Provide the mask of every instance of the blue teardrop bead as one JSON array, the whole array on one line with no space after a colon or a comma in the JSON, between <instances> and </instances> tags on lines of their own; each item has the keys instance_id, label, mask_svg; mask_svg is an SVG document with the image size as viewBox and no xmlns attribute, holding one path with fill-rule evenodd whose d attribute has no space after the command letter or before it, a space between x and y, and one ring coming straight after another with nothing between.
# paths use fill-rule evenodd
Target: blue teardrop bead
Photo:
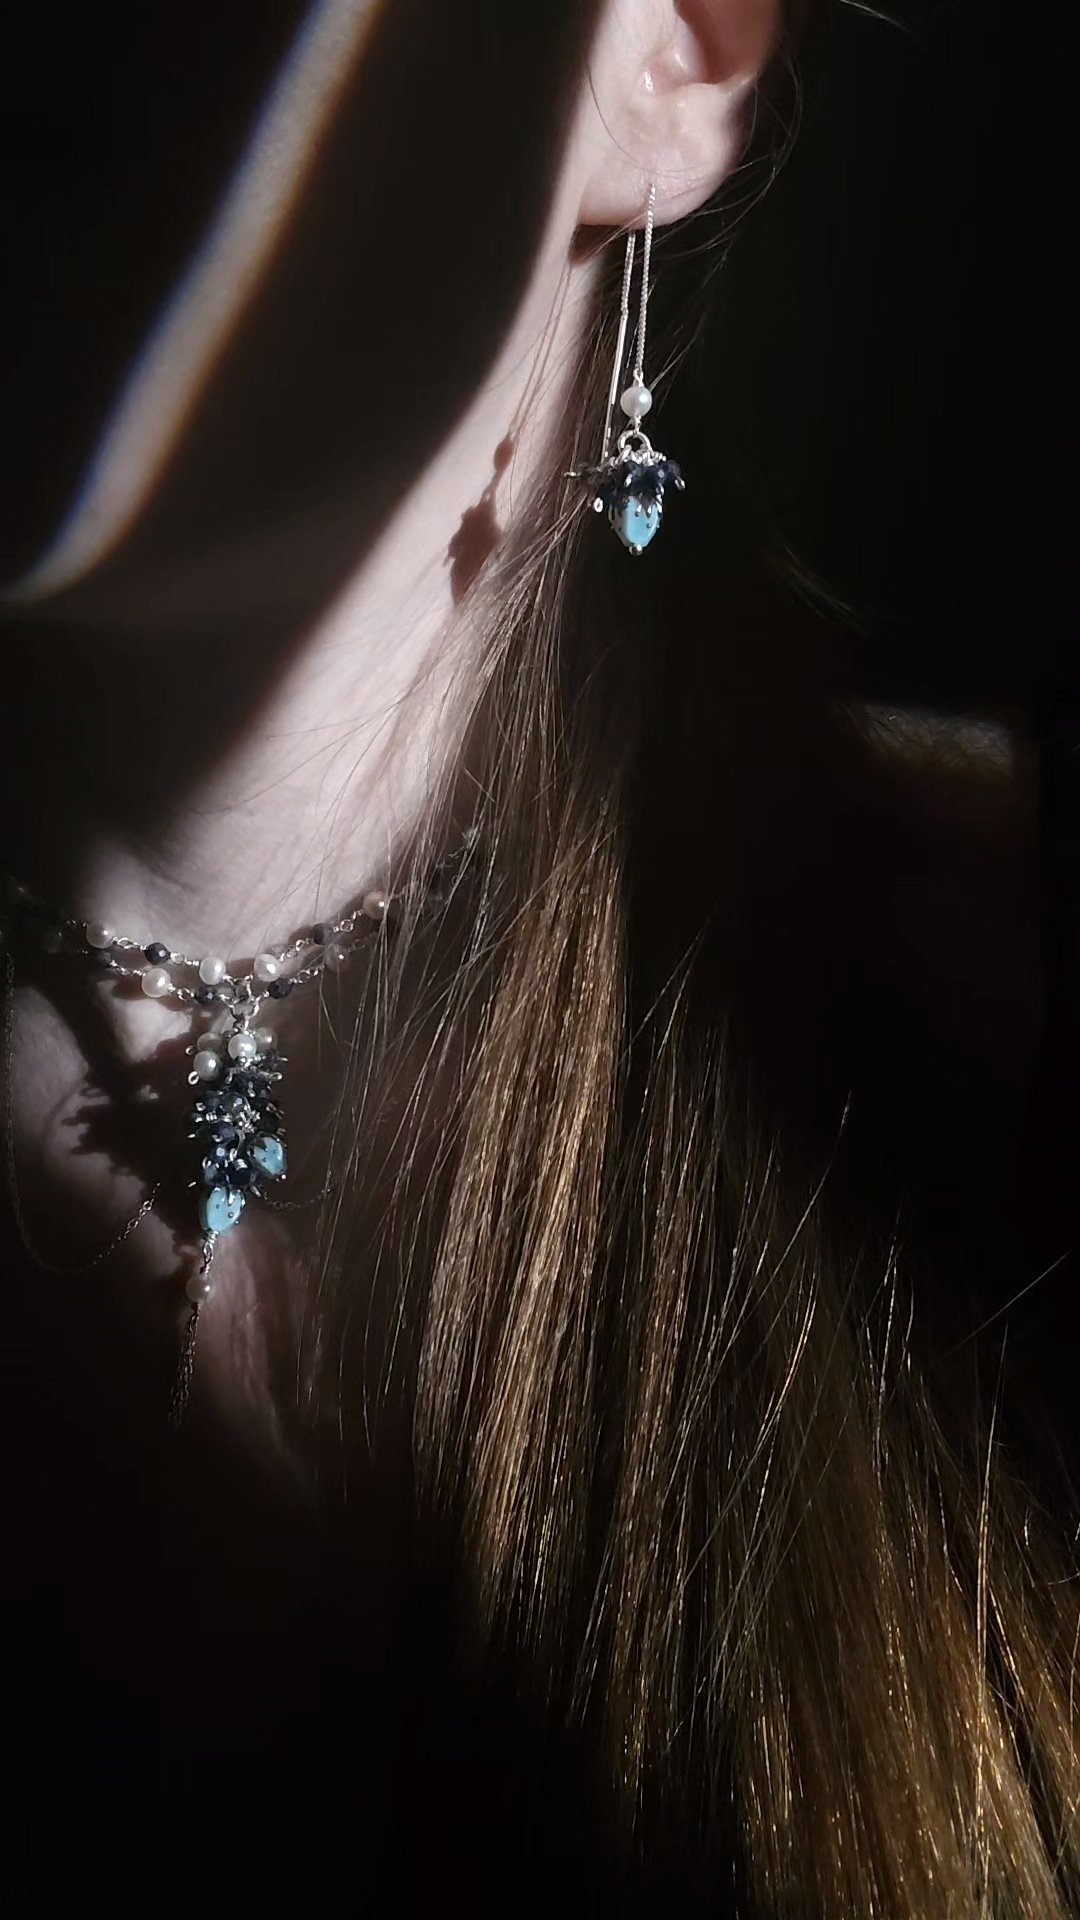
<instances>
[{"instance_id":1,"label":"blue teardrop bead","mask_svg":"<svg viewBox=\"0 0 1080 1920\"><path fill-rule=\"evenodd\" d=\"M630 498L623 507L610 509L609 517L610 523L626 547L639 551L649 544L659 529L663 510L659 502Z\"/></svg>"},{"instance_id":2,"label":"blue teardrop bead","mask_svg":"<svg viewBox=\"0 0 1080 1920\"><path fill-rule=\"evenodd\" d=\"M226 1186L215 1186L201 1196L199 1211L201 1223L206 1232L222 1233L231 1229L239 1220L245 1204L245 1195Z\"/></svg>"},{"instance_id":3,"label":"blue teardrop bead","mask_svg":"<svg viewBox=\"0 0 1080 1920\"><path fill-rule=\"evenodd\" d=\"M286 1170L286 1154L283 1142L274 1135L262 1135L257 1138L249 1150L252 1158L263 1173L272 1178L284 1177Z\"/></svg>"}]
</instances>

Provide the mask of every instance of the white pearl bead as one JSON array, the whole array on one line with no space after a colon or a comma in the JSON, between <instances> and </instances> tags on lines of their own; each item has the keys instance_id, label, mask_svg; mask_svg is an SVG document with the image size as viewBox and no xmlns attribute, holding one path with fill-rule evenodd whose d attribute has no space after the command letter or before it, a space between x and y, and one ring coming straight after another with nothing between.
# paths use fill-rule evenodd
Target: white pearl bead
<instances>
[{"instance_id":1,"label":"white pearl bead","mask_svg":"<svg viewBox=\"0 0 1080 1920\"><path fill-rule=\"evenodd\" d=\"M642 382L634 381L621 395L620 406L625 415L634 420L639 419L650 411L653 401L653 396L647 386Z\"/></svg>"},{"instance_id":2,"label":"white pearl bead","mask_svg":"<svg viewBox=\"0 0 1080 1920\"><path fill-rule=\"evenodd\" d=\"M242 1063L249 1063L254 1059L258 1051L258 1046L254 1035L247 1031L239 1031L231 1036L228 1042L228 1053L234 1059Z\"/></svg>"},{"instance_id":3,"label":"white pearl bead","mask_svg":"<svg viewBox=\"0 0 1080 1920\"><path fill-rule=\"evenodd\" d=\"M365 916L374 921L379 922L385 919L389 906L388 898L386 894L378 890L367 892L362 903L362 911Z\"/></svg>"},{"instance_id":4,"label":"white pearl bead","mask_svg":"<svg viewBox=\"0 0 1080 1920\"><path fill-rule=\"evenodd\" d=\"M200 961L198 970L200 979L206 984L212 986L218 986L225 977L226 967L224 960L218 956L208 955Z\"/></svg>"},{"instance_id":5,"label":"white pearl bead","mask_svg":"<svg viewBox=\"0 0 1080 1920\"><path fill-rule=\"evenodd\" d=\"M96 949L104 949L109 947L113 944L114 936L111 930L101 923L93 923L87 922L84 928L85 939L88 945Z\"/></svg>"},{"instance_id":6,"label":"white pearl bead","mask_svg":"<svg viewBox=\"0 0 1080 1920\"><path fill-rule=\"evenodd\" d=\"M348 948L338 943L332 943L324 949L324 963L327 969L335 972L343 968L348 959Z\"/></svg>"},{"instance_id":7,"label":"white pearl bead","mask_svg":"<svg viewBox=\"0 0 1080 1920\"><path fill-rule=\"evenodd\" d=\"M266 1027L261 1027L255 1030L254 1037L260 1051L265 1052L273 1046L275 1037L273 1031Z\"/></svg>"},{"instance_id":8,"label":"white pearl bead","mask_svg":"<svg viewBox=\"0 0 1080 1920\"><path fill-rule=\"evenodd\" d=\"M141 985L143 993L149 997L160 998L172 991L174 983L170 974L166 968L158 966L149 966L141 973Z\"/></svg>"},{"instance_id":9,"label":"white pearl bead","mask_svg":"<svg viewBox=\"0 0 1080 1920\"><path fill-rule=\"evenodd\" d=\"M187 1299L194 1305L200 1305L212 1295L214 1288L214 1280L209 1273L195 1273L187 1281L185 1290Z\"/></svg>"},{"instance_id":10,"label":"white pearl bead","mask_svg":"<svg viewBox=\"0 0 1080 1920\"><path fill-rule=\"evenodd\" d=\"M200 1079L209 1080L217 1077L221 1064L219 1055L215 1052L205 1049L200 1049L194 1056L193 1067Z\"/></svg>"},{"instance_id":11,"label":"white pearl bead","mask_svg":"<svg viewBox=\"0 0 1080 1920\"><path fill-rule=\"evenodd\" d=\"M264 982L270 982L279 977L281 970L281 963L273 954L263 953L258 956L254 963L254 973L256 978Z\"/></svg>"}]
</instances>

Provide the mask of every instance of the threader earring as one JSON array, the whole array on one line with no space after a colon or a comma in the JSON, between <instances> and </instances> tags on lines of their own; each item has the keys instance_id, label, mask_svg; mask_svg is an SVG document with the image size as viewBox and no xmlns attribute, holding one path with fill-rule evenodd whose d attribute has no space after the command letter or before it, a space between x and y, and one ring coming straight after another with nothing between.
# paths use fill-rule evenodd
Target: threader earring
<instances>
[{"instance_id":1,"label":"threader earring","mask_svg":"<svg viewBox=\"0 0 1080 1920\"><path fill-rule=\"evenodd\" d=\"M670 484L682 491L685 483L678 464L654 448L640 424L653 405L653 397L643 375L655 200L655 183L649 186L644 231L638 317L630 382L620 395L629 318L630 296L637 237L633 230L627 235L616 352L605 418L601 464L575 476L585 480L593 495L592 506L598 514L606 511L609 523L630 553L638 556L655 537L662 520L666 487ZM630 422L613 445L616 399L622 412Z\"/></svg>"}]
</instances>

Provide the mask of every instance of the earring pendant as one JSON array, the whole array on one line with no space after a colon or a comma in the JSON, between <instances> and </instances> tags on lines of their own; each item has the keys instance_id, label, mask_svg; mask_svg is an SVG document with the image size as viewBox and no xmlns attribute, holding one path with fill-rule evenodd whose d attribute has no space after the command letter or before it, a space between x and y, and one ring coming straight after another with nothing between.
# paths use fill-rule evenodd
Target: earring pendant
<instances>
[{"instance_id":1,"label":"earring pendant","mask_svg":"<svg viewBox=\"0 0 1080 1920\"><path fill-rule=\"evenodd\" d=\"M610 434L624 361L629 323L630 293L637 239L632 231L627 236L621 291L618 333L605 421L604 450L600 464L577 475L591 489L593 510L604 514L623 545L636 557L655 538L662 522L667 487L683 490L685 484L679 464L653 446L641 424L654 399L643 377L652 244L656 196L654 183L647 196L638 314L630 383L618 398L619 407L630 422L611 449Z\"/></svg>"},{"instance_id":2,"label":"earring pendant","mask_svg":"<svg viewBox=\"0 0 1080 1920\"><path fill-rule=\"evenodd\" d=\"M686 485L678 463L654 447L646 434L638 427L630 427L619 436L614 453L599 467L583 475L592 491L594 512L607 514L608 521L624 546L636 556L654 539L661 526L667 487L683 490Z\"/></svg>"}]
</instances>

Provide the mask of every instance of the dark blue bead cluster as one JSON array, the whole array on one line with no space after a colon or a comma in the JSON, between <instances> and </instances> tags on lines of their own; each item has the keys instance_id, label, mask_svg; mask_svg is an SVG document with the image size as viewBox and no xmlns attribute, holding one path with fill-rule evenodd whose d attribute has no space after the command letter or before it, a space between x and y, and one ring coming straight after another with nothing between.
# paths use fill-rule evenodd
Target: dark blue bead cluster
<instances>
[{"instance_id":1,"label":"dark blue bead cluster","mask_svg":"<svg viewBox=\"0 0 1080 1920\"><path fill-rule=\"evenodd\" d=\"M249 1063L229 1062L195 1102L192 1111L192 1136L200 1152L201 1220L206 1231L221 1232L235 1224L248 1198L264 1195L267 1185L285 1177L286 1157L283 1117L273 1092L281 1076L283 1057L270 1050Z\"/></svg>"},{"instance_id":2,"label":"dark blue bead cluster","mask_svg":"<svg viewBox=\"0 0 1080 1920\"><path fill-rule=\"evenodd\" d=\"M586 475L593 497L601 500L605 509L619 513L635 500L646 507L662 507L666 487L670 484L683 491L685 484L679 464L665 455L646 460L625 455Z\"/></svg>"}]
</instances>

